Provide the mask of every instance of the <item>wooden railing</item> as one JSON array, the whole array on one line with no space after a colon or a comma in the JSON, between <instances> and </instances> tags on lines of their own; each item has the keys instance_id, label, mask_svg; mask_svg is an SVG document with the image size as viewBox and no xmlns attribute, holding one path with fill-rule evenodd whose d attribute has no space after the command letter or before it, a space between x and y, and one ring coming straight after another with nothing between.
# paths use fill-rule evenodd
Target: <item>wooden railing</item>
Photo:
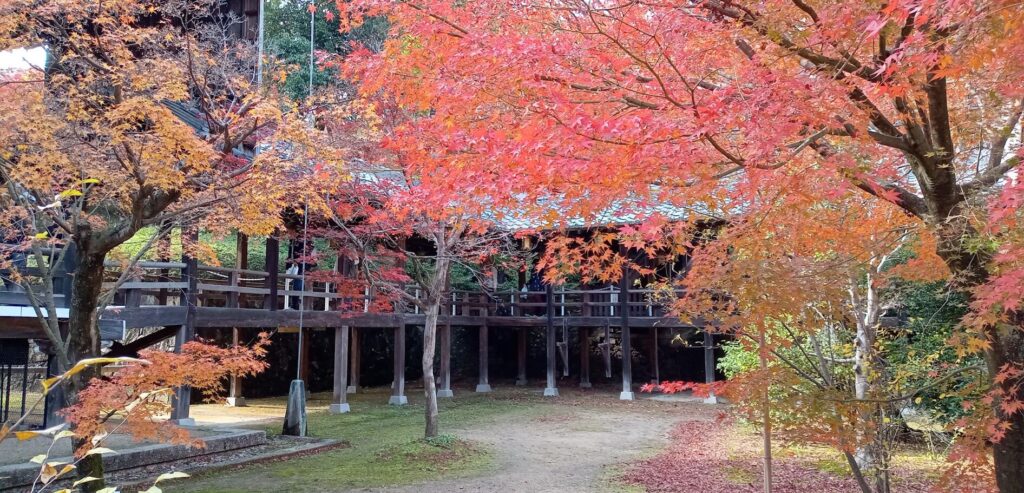
<instances>
[{"instance_id":1,"label":"wooden railing","mask_svg":"<svg viewBox=\"0 0 1024 493\"><path fill-rule=\"evenodd\" d=\"M367 311L374 302L374 292L368 289L361 296L341 295L331 283L313 281L308 276L303 287L298 286L302 281L301 275L199 265L196 274L197 299L200 306L275 310L296 309L301 298L306 310ZM627 308L629 317L662 317L667 315L666 307L659 301L681 295L681 291L667 292L660 290L630 289L625 305L620 298L621 292L613 288L586 290L561 290L554 287L550 305L555 317L620 317L623 307ZM139 262L128 280L118 287L113 304L132 308L150 306L171 306L184 304L189 283L186 263L178 262ZM454 290L447 295L443 313L454 316L527 317L548 315L548 291L503 291L491 292ZM412 314L421 313L415 303L399 303L396 311ZM108 289L119 275L118 265L108 264ZM417 288L409 288L409 293L415 297L419 295Z\"/></svg>"}]
</instances>

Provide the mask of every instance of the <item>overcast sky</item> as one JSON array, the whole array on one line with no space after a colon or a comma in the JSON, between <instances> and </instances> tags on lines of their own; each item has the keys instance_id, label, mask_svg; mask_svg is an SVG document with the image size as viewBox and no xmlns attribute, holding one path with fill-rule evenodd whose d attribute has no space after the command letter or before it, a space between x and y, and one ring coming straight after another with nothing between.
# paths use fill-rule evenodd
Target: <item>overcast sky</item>
<instances>
[{"instance_id":1,"label":"overcast sky","mask_svg":"<svg viewBox=\"0 0 1024 493\"><path fill-rule=\"evenodd\" d=\"M0 71L21 70L28 69L31 65L42 67L45 61L45 50L41 47L37 47L26 49L22 48L11 50L0 51Z\"/></svg>"}]
</instances>

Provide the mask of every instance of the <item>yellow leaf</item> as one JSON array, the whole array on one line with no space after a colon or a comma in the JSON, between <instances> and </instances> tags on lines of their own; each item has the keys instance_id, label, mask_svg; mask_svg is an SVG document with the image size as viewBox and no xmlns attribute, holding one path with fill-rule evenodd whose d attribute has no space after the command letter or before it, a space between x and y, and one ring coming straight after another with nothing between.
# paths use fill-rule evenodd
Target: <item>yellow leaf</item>
<instances>
[{"instance_id":1,"label":"yellow leaf","mask_svg":"<svg viewBox=\"0 0 1024 493\"><path fill-rule=\"evenodd\" d=\"M86 454L87 455L101 454L108 453L117 454L114 450L108 448L102 447L97 447L88 451Z\"/></svg>"},{"instance_id":2,"label":"yellow leaf","mask_svg":"<svg viewBox=\"0 0 1024 493\"><path fill-rule=\"evenodd\" d=\"M177 479L182 478L186 478L191 477L187 474L182 472L178 472L174 472L166 473L159 475L156 479L154 484L158 483L165 480Z\"/></svg>"},{"instance_id":3,"label":"yellow leaf","mask_svg":"<svg viewBox=\"0 0 1024 493\"><path fill-rule=\"evenodd\" d=\"M79 184L83 185L88 184L99 184L100 180L93 178L90 178L79 181Z\"/></svg>"},{"instance_id":4,"label":"yellow leaf","mask_svg":"<svg viewBox=\"0 0 1024 493\"><path fill-rule=\"evenodd\" d=\"M65 198L81 196L83 195L81 191L72 189L70 190L66 190L61 192L59 195L60 198Z\"/></svg>"},{"instance_id":5,"label":"yellow leaf","mask_svg":"<svg viewBox=\"0 0 1024 493\"><path fill-rule=\"evenodd\" d=\"M41 469L39 477L41 482L44 484L47 484L55 478L59 474L55 467L49 464L44 464Z\"/></svg>"},{"instance_id":6,"label":"yellow leaf","mask_svg":"<svg viewBox=\"0 0 1024 493\"><path fill-rule=\"evenodd\" d=\"M34 238L40 240L44 240L48 238L48 232L43 231L45 232L41 232L34 235Z\"/></svg>"},{"instance_id":7,"label":"yellow leaf","mask_svg":"<svg viewBox=\"0 0 1024 493\"><path fill-rule=\"evenodd\" d=\"M921 396L914 399L915 404L921 404L922 400Z\"/></svg>"},{"instance_id":8,"label":"yellow leaf","mask_svg":"<svg viewBox=\"0 0 1024 493\"><path fill-rule=\"evenodd\" d=\"M88 476L75 481L72 485L72 487L76 487L82 484L89 482L96 481L100 480L100 478L89 476Z\"/></svg>"},{"instance_id":9,"label":"yellow leaf","mask_svg":"<svg viewBox=\"0 0 1024 493\"><path fill-rule=\"evenodd\" d=\"M20 441L28 440L36 437L41 435L39 433L30 431L16 431L15 434L16 438Z\"/></svg>"},{"instance_id":10,"label":"yellow leaf","mask_svg":"<svg viewBox=\"0 0 1024 493\"><path fill-rule=\"evenodd\" d=\"M75 433L69 430L63 430L57 434L54 438L54 440L58 440L64 438L71 438L75 437Z\"/></svg>"},{"instance_id":11,"label":"yellow leaf","mask_svg":"<svg viewBox=\"0 0 1024 493\"><path fill-rule=\"evenodd\" d=\"M30 462L40 464L42 464L48 456L45 454L39 454L30 459Z\"/></svg>"}]
</instances>

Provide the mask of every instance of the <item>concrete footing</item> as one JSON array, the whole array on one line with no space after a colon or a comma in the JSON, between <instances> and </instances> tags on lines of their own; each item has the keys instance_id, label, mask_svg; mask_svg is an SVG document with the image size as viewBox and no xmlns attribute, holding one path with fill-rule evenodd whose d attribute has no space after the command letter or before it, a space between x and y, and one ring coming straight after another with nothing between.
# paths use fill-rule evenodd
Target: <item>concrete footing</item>
<instances>
[{"instance_id":1,"label":"concrete footing","mask_svg":"<svg viewBox=\"0 0 1024 493\"><path fill-rule=\"evenodd\" d=\"M244 397L226 397L226 405L230 407L246 407L247 405Z\"/></svg>"},{"instance_id":2,"label":"concrete footing","mask_svg":"<svg viewBox=\"0 0 1024 493\"><path fill-rule=\"evenodd\" d=\"M559 396L559 392L557 388L545 388L543 394L546 397L555 397Z\"/></svg>"},{"instance_id":3,"label":"concrete footing","mask_svg":"<svg viewBox=\"0 0 1024 493\"><path fill-rule=\"evenodd\" d=\"M630 401L635 400L635 393L631 391L624 391L620 393L620 400L625 400Z\"/></svg>"},{"instance_id":4,"label":"concrete footing","mask_svg":"<svg viewBox=\"0 0 1024 493\"><path fill-rule=\"evenodd\" d=\"M357 387L352 385L348 385L350 386L347 386L346 393L349 394L356 394L357 392Z\"/></svg>"},{"instance_id":5,"label":"concrete footing","mask_svg":"<svg viewBox=\"0 0 1024 493\"><path fill-rule=\"evenodd\" d=\"M404 405L408 404L408 400L407 396L401 395L403 396L396 396L392 395L389 399L389 405Z\"/></svg>"},{"instance_id":6,"label":"concrete footing","mask_svg":"<svg viewBox=\"0 0 1024 493\"><path fill-rule=\"evenodd\" d=\"M449 389L450 390L437 390L437 397L440 398L451 398L455 397L453 391Z\"/></svg>"},{"instance_id":7,"label":"concrete footing","mask_svg":"<svg viewBox=\"0 0 1024 493\"><path fill-rule=\"evenodd\" d=\"M708 404L717 404L719 403L719 399L716 395L712 393L707 397L703 400L703 403Z\"/></svg>"},{"instance_id":8,"label":"concrete footing","mask_svg":"<svg viewBox=\"0 0 1024 493\"><path fill-rule=\"evenodd\" d=\"M480 393L487 393L492 392L492 387L488 384L478 384L476 387L475 392Z\"/></svg>"},{"instance_id":9,"label":"concrete footing","mask_svg":"<svg viewBox=\"0 0 1024 493\"><path fill-rule=\"evenodd\" d=\"M329 413L334 414L341 414L350 412L350 407L348 403L343 403L341 404L331 404L329 409Z\"/></svg>"}]
</instances>

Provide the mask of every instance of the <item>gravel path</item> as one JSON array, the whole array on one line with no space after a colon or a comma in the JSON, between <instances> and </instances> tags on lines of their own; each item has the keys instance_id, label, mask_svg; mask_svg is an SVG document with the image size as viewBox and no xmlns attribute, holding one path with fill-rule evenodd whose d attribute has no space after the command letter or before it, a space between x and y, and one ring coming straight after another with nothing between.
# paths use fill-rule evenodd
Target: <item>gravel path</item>
<instances>
[{"instance_id":1,"label":"gravel path","mask_svg":"<svg viewBox=\"0 0 1024 493\"><path fill-rule=\"evenodd\" d=\"M664 408L653 413L649 406L636 402L637 406L613 405L603 409L553 406L550 413L537 417L527 417L454 430L457 435L486 445L494 454L495 468L481 476L417 484L401 487L367 491L406 492L438 491L497 492L583 492L608 490L607 486L602 486L602 477L607 467L629 461L663 448L672 425L682 419L707 419L707 413L686 413L666 412Z\"/></svg>"}]
</instances>

